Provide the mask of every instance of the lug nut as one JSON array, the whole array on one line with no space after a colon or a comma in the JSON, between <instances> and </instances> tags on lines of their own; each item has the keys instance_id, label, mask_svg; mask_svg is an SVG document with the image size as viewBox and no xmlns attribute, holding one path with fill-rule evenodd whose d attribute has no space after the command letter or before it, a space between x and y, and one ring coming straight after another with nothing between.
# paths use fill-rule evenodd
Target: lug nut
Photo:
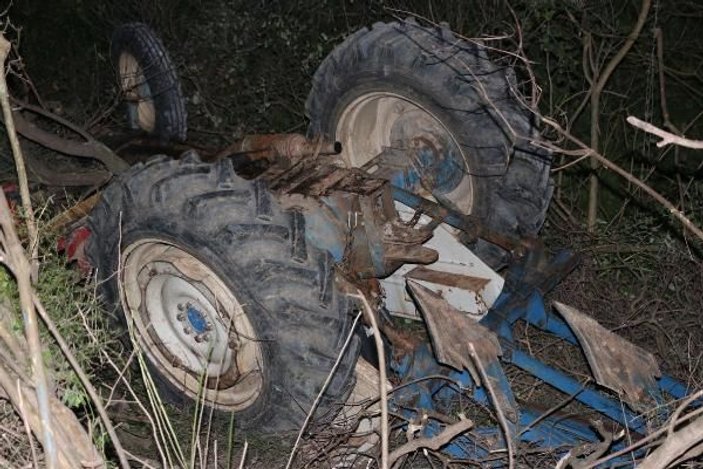
<instances>
[{"instance_id":1,"label":"lug nut","mask_svg":"<svg viewBox=\"0 0 703 469\"><path fill-rule=\"evenodd\" d=\"M184 328L183 331L185 334L190 335L193 331L191 327L188 326Z\"/></svg>"},{"instance_id":2,"label":"lug nut","mask_svg":"<svg viewBox=\"0 0 703 469\"><path fill-rule=\"evenodd\" d=\"M211 331L212 329L212 323L208 321L206 324L205 329L207 331Z\"/></svg>"},{"instance_id":3,"label":"lug nut","mask_svg":"<svg viewBox=\"0 0 703 469\"><path fill-rule=\"evenodd\" d=\"M183 311L185 310L185 306L181 303L180 302L177 306L177 308L179 311Z\"/></svg>"},{"instance_id":4,"label":"lug nut","mask_svg":"<svg viewBox=\"0 0 703 469\"><path fill-rule=\"evenodd\" d=\"M182 322L183 321L185 320L185 314L181 312L176 315L177 320Z\"/></svg>"}]
</instances>

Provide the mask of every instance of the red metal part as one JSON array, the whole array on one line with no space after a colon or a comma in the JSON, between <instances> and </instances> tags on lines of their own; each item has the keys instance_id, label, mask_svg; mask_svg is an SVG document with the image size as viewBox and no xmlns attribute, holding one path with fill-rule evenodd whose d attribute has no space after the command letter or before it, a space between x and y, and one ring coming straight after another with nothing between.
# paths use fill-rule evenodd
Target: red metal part
<instances>
[{"instance_id":1,"label":"red metal part","mask_svg":"<svg viewBox=\"0 0 703 469\"><path fill-rule=\"evenodd\" d=\"M10 211L14 214L17 206L20 201L19 187L14 183L2 183L2 189L6 197Z\"/></svg>"},{"instance_id":2,"label":"red metal part","mask_svg":"<svg viewBox=\"0 0 703 469\"><path fill-rule=\"evenodd\" d=\"M57 243L57 250L61 252L65 252L67 258L70 263L75 261L82 275L88 276L92 267L85 253L85 245L92 233L89 228L85 226L81 226L67 235L60 238Z\"/></svg>"}]
</instances>

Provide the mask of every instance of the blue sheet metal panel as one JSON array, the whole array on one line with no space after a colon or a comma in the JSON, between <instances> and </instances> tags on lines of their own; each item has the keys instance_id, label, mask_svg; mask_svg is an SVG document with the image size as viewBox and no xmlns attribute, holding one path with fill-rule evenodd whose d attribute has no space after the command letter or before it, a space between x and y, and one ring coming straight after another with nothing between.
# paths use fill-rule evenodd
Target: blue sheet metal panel
<instances>
[{"instance_id":1,"label":"blue sheet metal panel","mask_svg":"<svg viewBox=\"0 0 703 469\"><path fill-rule=\"evenodd\" d=\"M407 154L407 165L401 167L389 177L391 183L396 186L412 192L419 192L425 188L429 189L435 196L449 193L459 185L465 175L463 158L454 150L448 150L441 153L434 147L422 145L414 149L413 153Z\"/></svg>"},{"instance_id":2,"label":"blue sheet metal panel","mask_svg":"<svg viewBox=\"0 0 703 469\"><path fill-rule=\"evenodd\" d=\"M661 392L668 394L672 396L677 399L683 399L688 396L688 395L691 390L689 387L667 375L663 375L658 381ZM700 399L693 402L697 406L703 405L703 400Z\"/></svg>"},{"instance_id":3,"label":"blue sheet metal panel","mask_svg":"<svg viewBox=\"0 0 703 469\"><path fill-rule=\"evenodd\" d=\"M346 247L349 228L346 223L348 211L348 202L341 197L324 197L320 199L320 208L316 210L305 210L302 212L305 219L306 230L305 231L306 241L311 245L328 252L337 263L343 260Z\"/></svg>"}]
</instances>

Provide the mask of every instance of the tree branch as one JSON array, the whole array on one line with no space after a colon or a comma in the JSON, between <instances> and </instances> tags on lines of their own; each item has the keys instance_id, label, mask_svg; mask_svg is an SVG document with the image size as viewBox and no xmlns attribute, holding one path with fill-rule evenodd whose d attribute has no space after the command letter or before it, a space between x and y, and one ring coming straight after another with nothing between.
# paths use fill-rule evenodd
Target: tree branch
<instances>
[{"instance_id":1,"label":"tree branch","mask_svg":"<svg viewBox=\"0 0 703 469\"><path fill-rule=\"evenodd\" d=\"M676 207L664 197L642 181L588 146L583 142L565 130L556 122L543 116L541 118L542 122L548 125L554 129L561 135L585 151L592 151L590 156L607 168L611 170L641 189L652 197L656 201L666 208L671 214L681 222L683 226L703 242L703 231L699 228ZM551 151L559 152L562 150L555 146L550 146Z\"/></svg>"},{"instance_id":2,"label":"tree branch","mask_svg":"<svg viewBox=\"0 0 703 469\"><path fill-rule=\"evenodd\" d=\"M389 454L389 467L392 467L398 459L419 449L424 448L435 450L439 449L457 436L467 431L473 427L473 421L467 419L463 419L458 422L448 426L440 433L430 438L417 438L406 443Z\"/></svg>"},{"instance_id":3,"label":"tree branch","mask_svg":"<svg viewBox=\"0 0 703 469\"><path fill-rule=\"evenodd\" d=\"M626 120L629 124L646 132L654 135L662 139L655 145L659 148L672 144L688 148L699 150L703 150L703 140L694 140L681 137L661 129L634 116L628 116Z\"/></svg>"},{"instance_id":4,"label":"tree branch","mask_svg":"<svg viewBox=\"0 0 703 469\"><path fill-rule=\"evenodd\" d=\"M27 230L29 235L31 266L32 279L36 279L38 272L38 231L35 220L29 190L25 162L19 142L16 131L9 99L9 94L5 77L5 63L12 45L7 40L1 32L0 34L0 102L2 106L2 110L3 118L15 163L20 191L21 200L26 219Z\"/></svg>"},{"instance_id":5,"label":"tree branch","mask_svg":"<svg viewBox=\"0 0 703 469\"><path fill-rule=\"evenodd\" d=\"M639 36L646 21L651 5L651 0L642 0L639 14L635 25L623 45L607 64L603 70L599 75L594 72L595 83L591 88L591 134L590 147L597 152L599 149L600 144L599 140L600 132L599 124L600 120L600 98L604 88L615 70L629 52ZM597 218L599 183L597 176L594 172L589 179L589 200L587 225L589 231L593 231ZM591 168L595 171L598 167L598 158L591 158Z\"/></svg>"}]
</instances>

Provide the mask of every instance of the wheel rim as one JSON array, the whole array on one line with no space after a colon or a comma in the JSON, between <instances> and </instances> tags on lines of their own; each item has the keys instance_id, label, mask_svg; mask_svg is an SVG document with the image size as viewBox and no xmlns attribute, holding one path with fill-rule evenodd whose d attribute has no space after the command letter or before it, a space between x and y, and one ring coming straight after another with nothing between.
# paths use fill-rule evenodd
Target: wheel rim
<instances>
[{"instance_id":1,"label":"wheel rim","mask_svg":"<svg viewBox=\"0 0 703 469\"><path fill-rule=\"evenodd\" d=\"M261 393L263 386L263 355L253 327L240 302L215 272L192 255L169 242L157 239L143 239L128 246L123 253L123 267L120 272L121 296L122 305L132 324L133 337L150 360L171 384L192 399L203 399L211 406L232 411L239 411L251 405Z\"/></svg>"},{"instance_id":2,"label":"wheel rim","mask_svg":"<svg viewBox=\"0 0 703 469\"><path fill-rule=\"evenodd\" d=\"M349 166L363 168L370 172L390 180L395 185L427 197L445 196L453 201L459 210L470 213L473 203L471 178L463 176L471 173L466 153L453 135L437 116L425 107L413 100L400 95L386 92L371 92L356 98L344 109L337 123L336 137L342 144L342 157Z\"/></svg>"},{"instance_id":3,"label":"wheel rim","mask_svg":"<svg viewBox=\"0 0 703 469\"><path fill-rule=\"evenodd\" d=\"M153 132L155 128L156 116L155 107L151 91L142 68L136 58L128 53L124 52L119 56L118 65L121 88L127 102L131 121L144 131L149 132Z\"/></svg>"}]
</instances>

